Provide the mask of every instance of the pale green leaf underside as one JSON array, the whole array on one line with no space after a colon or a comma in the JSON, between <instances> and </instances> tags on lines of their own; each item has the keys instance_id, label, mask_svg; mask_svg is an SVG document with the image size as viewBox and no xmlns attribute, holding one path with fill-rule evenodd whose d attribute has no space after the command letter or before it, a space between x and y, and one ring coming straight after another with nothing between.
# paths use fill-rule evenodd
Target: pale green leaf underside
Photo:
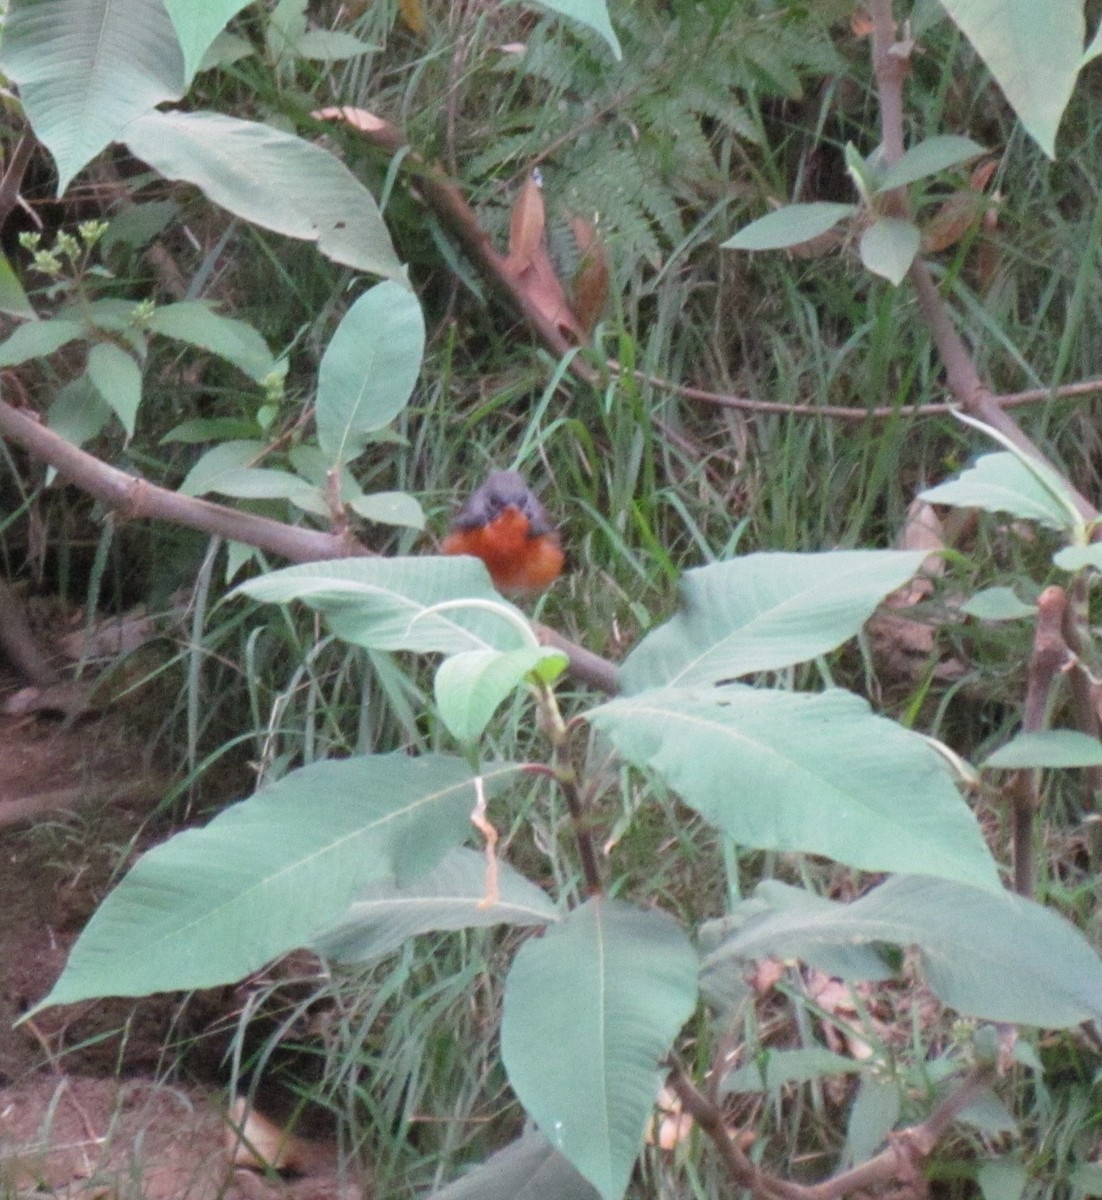
<instances>
[{"instance_id":1,"label":"pale green leaf underside","mask_svg":"<svg viewBox=\"0 0 1102 1200\"><path fill-rule=\"evenodd\" d=\"M619 901L601 897L591 899L538 939L530 940L517 955L506 982L501 1030L502 1056L512 1087L546 1138L609 1200L619 1200L626 1188L663 1075L658 1064L696 1005L698 957L677 923L659 910L642 911Z\"/></svg>"},{"instance_id":2,"label":"pale green leaf underside","mask_svg":"<svg viewBox=\"0 0 1102 1200\"><path fill-rule=\"evenodd\" d=\"M404 281L405 276L374 198L338 159L313 143L265 125L213 113L151 112L129 123L122 139L133 154L169 179L187 181L200 188L210 200L246 220L286 236L316 242L321 253L336 262L380 276Z\"/></svg>"},{"instance_id":3,"label":"pale green leaf underside","mask_svg":"<svg viewBox=\"0 0 1102 1200\"><path fill-rule=\"evenodd\" d=\"M924 559L924 552L855 550L805 554L759 553L687 572L682 582L683 608L674 618L646 637L624 662L621 683L626 694L658 686L714 683L761 671L776 670L826 653L857 634L881 600L912 577Z\"/></svg>"},{"instance_id":4,"label":"pale green leaf underside","mask_svg":"<svg viewBox=\"0 0 1102 1200\"><path fill-rule=\"evenodd\" d=\"M1085 767L1102 765L1102 741L1081 731L1055 729L1019 734L984 760L982 767L986 769L1063 768Z\"/></svg>"},{"instance_id":5,"label":"pale green leaf underside","mask_svg":"<svg viewBox=\"0 0 1102 1200\"><path fill-rule=\"evenodd\" d=\"M965 614L982 620L997 621L1018 619L1034 615L1037 610L1036 604L1029 604L1021 600L1010 587L998 586L977 591L967 600L960 605L960 611Z\"/></svg>"},{"instance_id":6,"label":"pale green leaf underside","mask_svg":"<svg viewBox=\"0 0 1102 1200\"><path fill-rule=\"evenodd\" d=\"M999 891L998 875L979 828L937 755L920 736L872 713L864 700L841 690L809 695L730 685L722 689L666 689L615 700L590 712L587 719L605 734L630 763L653 770L690 805L740 845L760 849L822 854L859 869L930 874Z\"/></svg>"},{"instance_id":7,"label":"pale green leaf underside","mask_svg":"<svg viewBox=\"0 0 1102 1200\"><path fill-rule=\"evenodd\" d=\"M997 894L942 880L901 876L890 879L849 905L826 900L776 882L760 885L754 896L772 908L752 917L705 961L705 971L731 957L749 960L775 956L813 959L821 946L884 943L918 947L924 979L946 1005L977 1019L1062 1028L1102 1017L1102 961L1074 926L1055 913L1009 892Z\"/></svg>"},{"instance_id":8,"label":"pale green leaf underside","mask_svg":"<svg viewBox=\"0 0 1102 1200\"><path fill-rule=\"evenodd\" d=\"M616 59L620 60L622 56L620 44L610 20L605 0L537 0L541 7L572 19L587 26L601 36L611 48Z\"/></svg>"},{"instance_id":9,"label":"pale green leaf underside","mask_svg":"<svg viewBox=\"0 0 1102 1200\"><path fill-rule=\"evenodd\" d=\"M388 279L365 292L348 310L329 343L320 363L316 407L317 440L329 466L342 466L357 457L367 445L367 435L388 425L407 404L420 370L425 334L423 315L417 297L406 288Z\"/></svg>"},{"instance_id":10,"label":"pale green leaf underside","mask_svg":"<svg viewBox=\"0 0 1102 1200\"><path fill-rule=\"evenodd\" d=\"M262 336L248 323L216 313L208 304L198 301L185 301L158 307L147 320L146 327L149 331L204 349L231 363L256 382L263 383L276 368L276 362Z\"/></svg>"},{"instance_id":11,"label":"pale green leaf underside","mask_svg":"<svg viewBox=\"0 0 1102 1200\"><path fill-rule=\"evenodd\" d=\"M506 652L491 650L472 650L453 655L440 664L434 683L434 692L440 715L452 736L462 742L472 742L480 736L500 705L544 659L550 657L566 662L561 653L542 646L530 646Z\"/></svg>"},{"instance_id":12,"label":"pale green leaf underside","mask_svg":"<svg viewBox=\"0 0 1102 1200\"><path fill-rule=\"evenodd\" d=\"M855 205L829 202L816 202L785 206L750 223L722 244L722 248L747 251L756 251L780 249L808 241L825 233L858 210Z\"/></svg>"},{"instance_id":13,"label":"pale green leaf underside","mask_svg":"<svg viewBox=\"0 0 1102 1200\"><path fill-rule=\"evenodd\" d=\"M142 378L140 369L132 356L120 348L110 343L98 343L90 349L87 362L87 373L90 380L104 401L118 417L124 428L128 438L133 435L142 389Z\"/></svg>"},{"instance_id":14,"label":"pale green leaf underside","mask_svg":"<svg viewBox=\"0 0 1102 1200\"><path fill-rule=\"evenodd\" d=\"M38 357L46 357L76 339L86 335L87 330L81 322L63 319L29 321L17 327L7 339L0 343L0 367L14 366Z\"/></svg>"},{"instance_id":15,"label":"pale green leaf underside","mask_svg":"<svg viewBox=\"0 0 1102 1200\"><path fill-rule=\"evenodd\" d=\"M201 4L194 0L164 0L164 4L175 27L185 60L185 76L189 85L208 48L225 27L229 20L248 4L250 0L204 0Z\"/></svg>"},{"instance_id":16,"label":"pale green leaf underside","mask_svg":"<svg viewBox=\"0 0 1102 1200\"><path fill-rule=\"evenodd\" d=\"M509 924L519 926L544 925L560 920L558 910L547 895L506 863L498 862L498 895L493 903L487 904L487 861L484 854L461 847L448 853L434 868L402 888L389 879L367 886L339 919L312 937L310 944L319 954L343 962L366 962L389 954L411 937L422 933Z\"/></svg>"},{"instance_id":17,"label":"pale green leaf underside","mask_svg":"<svg viewBox=\"0 0 1102 1200\"><path fill-rule=\"evenodd\" d=\"M502 599L493 588L488 572L480 561L466 556L420 556L404 558L352 558L305 564L276 571L242 585L234 592L262 601L280 603L298 600L323 613L334 633L345 640L371 649L453 653L470 650L513 650L527 644L520 630L505 616L481 607L452 607L440 612L428 612L432 606L458 598L492 602L516 619L525 620L519 610Z\"/></svg>"},{"instance_id":18,"label":"pale green leaf underside","mask_svg":"<svg viewBox=\"0 0 1102 1200\"><path fill-rule=\"evenodd\" d=\"M103 995L140 995L156 991L208 987L236 980L286 951L308 944L315 932L338 917L366 884L392 876L402 883L429 870L466 837L476 794L471 771L461 760L446 756L393 754L320 762L301 768L223 812L203 828L184 831L143 856L98 909L73 948L63 975L40 1007ZM510 765L495 765L483 779L490 790L516 772Z\"/></svg>"},{"instance_id":19,"label":"pale green leaf underside","mask_svg":"<svg viewBox=\"0 0 1102 1200\"><path fill-rule=\"evenodd\" d=\"M75 174L119 136L126 125L163 101L180 98L184 91L184 62L177 35L161 0L11 0L5 20L0 68L19 85L21 99L35 133L55 158L61 194Z\"/></svg>"},{"instance_id":20,"label":"pale green leaf underside","mask_svg":"<svg viewBox=\"0 0 1102 1200\"><path fill-rule=\"evenodd\" d=\"M1056 131L1076 81L1084 50L1085 28L1082 0L966 0L941 0L943 6L988 66L1026 130L1050 157L1054 156Z\"/></svg>"},{"instance_id":21,"label":"pale green leaf underside","mask_svg":"<svg viewBox=\"0 0 1102 1200\"><path fill-rule=\"evenodd\" d=\"M859 251L861 259L866 268L897 286L906 275L919 249L921 237L917 228L912 222L898 218L882 217L877 220L863 232L859 241Z\"/></svg>"},{"instance_id":22,"label":"pale green leaf underside","mask_svg":"<svg viewBox=\"0 0 1102 1200\"><path fill-rule=\"evenodd\" d=\"M969 138L956 135L942 135L926 139L907 150L901 158L885 171L879 182L879 190L887 190L906 185L948 169L985 153L984 148Z\"/></svg>"},{"instance_id":23,"label":"pale green leaf underside","mask_svg":"<svg viewBox=\"0 0 1102 1200\"><path fill-rule=\"evenodd\" d=\"M920 494L920 498L930 503L982 509L989 512L1006 513L1069 533L1075 526L1071 497L1054 494L1053 487L1048 486L1015 455L1006 450L982 456L955 479L927 489Z\"/></svg>"},{"instance_id":24,"label":"pale green leaf underside","mask_svg":"<svg viewBox=\"0 0 1102 1200\"><path fill-rule=\"evenodd\" d=\"M178 489L181 494L191 496L202 496L213 491L221 491L223 482L231 479L243 469L250 468L263 454L266 448L264 443L256 439L241 439L223 442L205 451L189 471Z\"/></svg>"}]
</instances>

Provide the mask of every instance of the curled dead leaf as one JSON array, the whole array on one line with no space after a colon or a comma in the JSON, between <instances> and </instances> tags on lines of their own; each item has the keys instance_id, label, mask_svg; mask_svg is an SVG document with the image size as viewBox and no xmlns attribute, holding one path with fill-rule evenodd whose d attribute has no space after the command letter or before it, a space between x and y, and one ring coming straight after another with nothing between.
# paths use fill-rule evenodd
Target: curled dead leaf
<instances>
[{"instance_id":1,"label":"curled dead leaf","mask_svg":"<svg viewBox=\"0 0 1102 1200\"><path fill-rule=\"evenodd\" d=\"M581 257L580 263L573 282L573 313L587 337L591 337L594 329L604 310L608 294L609 270L607 257L594 225L577 215L571 215L571 226Z\"/></svg>"},{"instance_id":2,"label":"curled dead leaf","mask_svg":"<svg viewBox=\"0 0 1102 1200\"><path fill-rule=\"evenodd\" d=\"M281 1129L265 1117L251 1109L243 1096L237 1096L230 1106L224 1138L227 1157L232 1167L260 1171L272 1170L307 1173L310 1155L303 1140Z\"/></svg>"},{"instance_id":3,"label":"curled dead leaf","mask_svg":"<svg viewBox=\"0 0 1102 1200\"><path fill-rule=\"evenodd\" d=\"M352 106L332 106L313 111L311 115L318 120L340 121L359 131L367 133L377 133L389 128L388 122L365 109Z\"/></svg>"},{"instance_id":4,"label":"curled dead leaf","mask_svg":"<svg viewBox=\"0 0 1102 1200\"><path fill-rule=\"evenodd\" d=\"M518 275L533 266L533 260L544 243L546 219L541 185L535 171L528 176L518 193L511 215L506 266Z\"/></svg>"}]
</instances>

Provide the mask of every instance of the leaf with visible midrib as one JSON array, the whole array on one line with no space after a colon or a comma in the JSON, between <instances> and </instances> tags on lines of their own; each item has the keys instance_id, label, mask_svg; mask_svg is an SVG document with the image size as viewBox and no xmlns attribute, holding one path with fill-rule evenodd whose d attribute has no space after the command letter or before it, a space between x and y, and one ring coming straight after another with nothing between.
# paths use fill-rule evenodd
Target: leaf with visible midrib
<instances>
[{"instance_id":1,"label":"leaf with visible midrib","mask_svg":"<svg viewBox=\"0 0 1102 1200\"><path fill-rule=\"evenodd\" d=\"M658 689L611 702L591 711L586 718L606 735L630 763L653 769L681 798L740 845L757 849L822 854L863 870L931 874L999 892L999 876L977 822L950 779L942 759L921 736L871 712L865 700L840 690L810 695L730 685L720 689Z\"/></svg>"},{"instance_id":2,"label":"leaf with visible midrib","mask_svg":"<svg viewBox=\"0 0 1102 1200\"><path fill-rule=\"evenodd\" d=\"M733 957L747 960L798 957L814 962L820 947L884 943L918 947L925 981L946 1005L978 1019L1060 1028L1102 1018L1102 961L1076 928L1056 913L1010 892L992 893L944 880L898 875L849 904L830 901L774 881L759 885L754 897L756 915L751 916L704 961L705 972Z\"/></svg>"},{"instance_id":3,"label":"leaf with visible midrib","mask_svg":"<svg viewBox=\"0 0 1102 1200\"><path fill-rule=\"evenodd\" d=\"M159 991L209 987L237 980L280 954L309 943L313 933L342 914L361 888L375 880L393 877L401 884L427 871L466 837L477 794L470 768L459 758L442 755L411 756L399 753L314 763L298 770L221 813L204 828L185 831L142 856L97 911L72 949L65 971L49 995L33 1009L105 995L135 996ZM517 771L510 764L497 764L481 776L490 791Z\"/></svg>"},{"instance_id":4,"label":"leaf with visible midrib","mask_svg":"<svg viewBox=\"0 0 1102 1200\"><path fill-rule=\"evenodd\" d=\"M512 1087L547 1139L598 1189L605 1200L618 1200L627 1185L663 1076L658 1064L696 1005L698 964L695 951L673 919L659 910L642 911L619 901L598 897L587 902L539 938L528 941L515 959L506 981L501 1031L502 1056Z\"/></svg>"},{"instance_id":5,"label":"leaf with visible midrib","mask_svg":"<svg viewBox=\"0 0 1102 1200\"><path fill-rule=\"evenodd\" d=\"M621 685L626 694L668 685L712 684L756 672L783 668L828 652L856 634L880 601L912 577L925 558L925 552L857 550L819 553L757 553L687 572L682 582L683 609L669 621L645 637L624 662Z\"/></svg>"}]
</instances>

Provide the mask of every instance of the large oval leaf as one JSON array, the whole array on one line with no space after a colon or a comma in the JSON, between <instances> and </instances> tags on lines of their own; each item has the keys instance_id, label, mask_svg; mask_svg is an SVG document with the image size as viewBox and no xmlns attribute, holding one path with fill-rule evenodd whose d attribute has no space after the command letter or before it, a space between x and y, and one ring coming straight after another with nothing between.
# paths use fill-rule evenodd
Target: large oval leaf
<instances>
[{"instance_id":1,"label":"large oval leaf","mask_svg":"<svg viewBox=\"0 0 1102 1200\"><path fill-rule=\"evenodd\" d=\"M185 831L143 856L99 908L74 946L60 980L37 1008L104 995L141 995L156 991L207 987L237 980L278 955L308 943L315 932L338 917L366 884L393 876L401 884L429 870L466 836L476 799L475 779L461 759L436 754L415 758L402 753L315 763L296 771L222 813L204 828ZM516 768L498 764L482 777L486 788L503 782Z\"/></svg>"},{"instance_id":2,"label":"large oval leaf","mask_svg":"<svg viewBox=\"0 0 1102 1200\"><path fill-rule=\"evenodd\" d=\"M683 607L680 613L641 642L624 663L621 683L626 694L667 685L710 684L755 672L782 668L823 654L855 635L883 598L906 582L920 568L925 551L868 551L856 550L806 554L759 553L687 572L682 582Z\"/></svg>"},{"instance_id":3,"label":"large oval leaf","mask_svg":"<svg viewBox=\"0 0 1102 1200\"><path fill-rule=\"evenodd\" d=\"M812 202L785 206L750 223L722 244L722 248L750 251L779 249L809 241L825 233L847 217L857 212L856 205L830 202Z\"/></svg>"},{"instance_id":4,"label":"large oval leaf","mask_svg":"<svg viewBox=\"0 0 1102 1200\"><path fill-rule=\"evenodd\" d=\"M628 1182L662 1079L659 1062L696 1005L698 957L673 919L657 910L645 911L599 896L571 913L565 921L523 946L510 970L506 983L501 1031L502 1056L512 1087L547 1139L595 1186L606 1200L619 1200Z\"/></svg>"},{"instance_id":5,"label":"large oval leaf","mask_svg":"<svg viewBox=\"0 0 1102 1200\"><path fill-rule=\"evenodd\" d=\"M290 237L317 242L319 251L334 261L380 276L404 281L405 271L398 260L374 198L338 159L315 144L265 125L211 113L173 112L149 112L127 125L123 139L131 152L169 179L187 181L200 188L209 199L246 220Z\"/></svg>"},{"instance_id":6,"label":"large oval leaf","mask_svg":"<svg viewBox=\"0 0 1102 1200\"><path fill-rule=\"evenodd\" d=\"M949 778L940 756L919 736L872 712L863 700L842 690L813 695L732 686L719 690L664 689L610 702L590 712L587 719L608 736L627 761L653 769L689 804L738 843L752 848L822 854L860 869L934 875L1000 891L999 877L976 821Z\"/></svg>"},{"instance_id":7,"label":"large oval leaf","mask_svg":"<svg viewBox=\"0 0 1102 1200\"><path fill-rule=\"evenodd\" d=\"M943 880L902 876L888 880L851 904L833 902L775 882L760 885L754 896L755 913L705 960L705 974L732 958L800 957L813 962L823 947L885 943L918 946L926 982L944 1003L971 1017L1058 1028L1102 1018L1102 961L1078 931L1063 918L1033 902L1005 891L996 894Z\"/></svg>"},{"instance_id":8,"label":"large oval leaf","mask_svg":"<svg viewBox=\"0 0 1102 1200\"><path fill-rule=\"evenodd\" d=\"M240 586L233 594L243 594L262 601L284 603L296 599L324 613L333 632L345 640L372 649L454 653L472 650L515 650L531 644L516 623L527 621L523 614L498 595L482 562L466 556L418 556L406 558L364 558L335 560L305 564L276 571ZM473 600L474 605L431 611L436 605L456 599Z\"/></svg>"},{"instance_id":9,"label":"large oval leaf","mask_svg":"<svg viewBox=\"0 0 1102 1200\"><path fill-rule=\"evenodd\" d=\"M185 77L189 85L207 50L232 17L248 5L249 0L203 0L202 4L192 0L163 0L175 28L185 60Z\"/></svg>"},{"instance_id":10,"label":"large oval leaf","mask_svg":"<svg viewBox=\"0 0 1102 1200\"><path fill-rule=\"evenodd\" d=\"M420 370L425 338L424 320L418 298L406 288L388 280L368 290L351 306L326 348L319 369L316 415L318 442L331 467L343 466L358 456L367 444L367 435L388 425L407 404Z\"/></svg>"},{"instance_id":11,"label":"large oval leaf","mask_svg":"<svg viewBox=\"0 0 1102 1200\"><path fill-rule=\"evenodd\" d=\"M1085 29L1082 0L966 0L941 0L942 5L967 37L991 71L1026 130L1049 156L1053 157L1057 127L1071 95L1083 56Z\"/></svg>"},{"instance_id":12,"label":"large oval leaf","mask_svg":"<svg viewBox=\"0 0 1102 1200\"><path fill-rule=\"evenodd\" d=\"M1052 469L1041 463L1025 463L1019 455L1007 450L983 455L954 479L924 490L919 498L933 504L979 508L989 512L1010 514L1069 534L1073 533L1081 522L1074 500L1066 485Z\"/></svg>"},{"instance_id":13,"label":"large oval leaf","mask_svg":"<svg viewBox=\"0 0 1102 1200\"><path fill-rule=\"evenodd\" d=\"M184 92L184 62L177 36L162 0L11 0L6 13L0 67L19 85L21 99L36 136L47 146L57 163L60 195L75 174L120 134L130 121L154 108L160 102L179 98Z\"/></svg>"}]
</instances>

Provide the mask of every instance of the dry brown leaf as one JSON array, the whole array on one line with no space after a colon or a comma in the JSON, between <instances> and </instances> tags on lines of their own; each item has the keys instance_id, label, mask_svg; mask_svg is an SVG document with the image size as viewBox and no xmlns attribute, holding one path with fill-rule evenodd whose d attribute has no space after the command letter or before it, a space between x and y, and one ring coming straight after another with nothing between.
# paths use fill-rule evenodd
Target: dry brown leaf
<instances>
[{"instance_id":1,"label":"dry brown leaf","mask_svg":"<svg viewBox=\"0 0 1102 1200\"><path fill-rule=\"evenodd\" d=\"M526 180L518 194L511 213L506 267L518 276L533 265L536 254L543 247L546 221L541 186L534 171Z\"/></svg>"},{"instance_id":2,"label":"dry brown leaf","mask_svg":"<svg viewBox=\"0 0 1102 1200\"><path fill-rule=\"evenodd\" d=\"M923 253L938 253L955 244L991 210L991 201L983 195L998 164L998 159L989 158L980 162L971 172L968 187L949 196L923 228L921 248Z\"/></svg>"},{"instance_id":3,"label":"dry brown leaf","mask_svg":"<svg viewBox=\"0 0 1102 1200\"><path fill-rule=\"evenodd\" d=\"M230 1166L241 1166L252 1171L293 1171L306 1174L312 1156L304 1140L287 1132L250 1108L244 1096L236 1096L230 1105L226 1130L226 1153Z\"/></svg>"},{"instance_id":4,"label":"dry brown leaf","mask_svg":"<svg viewBox=\"0 0 1102 1200\"><path fill-rule=\"evenodd\" d=\"M388 123L367 110L351 106L332 106L313 111L311 115L316 119L323 120L340 121L362 132L373 133L389 128Z\"/></svg>"},{"instance_id":5,"label":"dry brown leaf","mask_svg":"<svg viewBox=\"0 0 1102 1200\"><path fill-rule=\"evenodd\" d=\"M398 9L404 24L415 34L419 35L424 34L426 27L426 16L423 0L399 0Z\"/></svg>"},{"instance_id":6,"label":"dry brown leaf","mask_svg":"<svg viewBox=\"0 0 1102 1200\"><path fill-rule=\"evenodd\" d=\"M571 227L581 255L581 260L573 282L573 311L578 323L589 338L593 331L604 310L608 294L609 268L604 248L598 237L596 228L589 222L574 214L571 218Z\"/></svg>"},{"instance_id":7,"label":"dry brown leaf","mask_svg":"<svg viewBox=\"0 0 1102 1200\"><path fill-rule=\"evenodd\" d=\"M656 1103L656 1112L648 1124L645 1136L646 1143L667 1152L671 1151L690 1136L694 1122L691 1116L683 1112L680 1100L670 1088L663 1086L660 1090Z\"/></svg>"}]
</instances>

